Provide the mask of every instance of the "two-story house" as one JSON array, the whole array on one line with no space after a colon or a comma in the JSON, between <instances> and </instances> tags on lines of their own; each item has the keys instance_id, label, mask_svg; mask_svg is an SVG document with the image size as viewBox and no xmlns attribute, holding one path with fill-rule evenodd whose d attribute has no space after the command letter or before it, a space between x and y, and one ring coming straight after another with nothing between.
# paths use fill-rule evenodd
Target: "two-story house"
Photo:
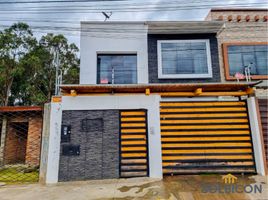
<instances>
[{"instance_id":1,"label":"two-story house","mask_svg":"<svg viewBox=\"0 0 268 200\"><path fill-rule=\"evenodd\" d=\"M222 82L219 51L218 36L225 28L224 21L145 21L141 22L81 22L81 58L80 85L61 85L62 96L53 98L48 115L50 125L43 134L48 145L43 145L43 155L47 155L43 165L46 169L45 182L50 183L61 181L148 176L160 178L164 175L183 174L216 173L254 173L265 174L263 154L260 131L256 126L258 119L256 112L256 103L253 88L256 82Z\"/></svg>"}]
</instances>

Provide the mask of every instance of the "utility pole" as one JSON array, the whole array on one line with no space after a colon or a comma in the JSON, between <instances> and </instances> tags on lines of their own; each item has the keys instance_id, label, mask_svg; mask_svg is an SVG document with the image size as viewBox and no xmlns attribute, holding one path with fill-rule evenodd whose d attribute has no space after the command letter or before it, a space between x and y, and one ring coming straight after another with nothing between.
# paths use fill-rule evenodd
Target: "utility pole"
<instances>
[{"instance_id":1,"label":"utility pole","mask_svg":"<svg viewBox=\"0 0 268 200\"><path fill-rule=\"evenodd\" d=\"M59 87L62 81L62 73L61 71L59 76L60 67L59 64L60 66L59 59L59 50L56 46L55 48L54 51L55 54L53 55L55 55L54 60L54 64L56 69L55 86L55 95L59 95L60 91Z\"/></svg>"}]
</instances>

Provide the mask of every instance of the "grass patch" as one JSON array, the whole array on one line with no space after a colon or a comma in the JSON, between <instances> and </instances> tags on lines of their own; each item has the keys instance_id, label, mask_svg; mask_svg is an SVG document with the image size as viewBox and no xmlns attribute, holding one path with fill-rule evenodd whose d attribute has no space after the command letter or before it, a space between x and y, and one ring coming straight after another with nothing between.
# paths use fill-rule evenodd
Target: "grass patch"
<instances>
[{"instance_id":1,"label":"grass patch","mask_svg":"<svg viewBox=\"0 0 268 200\"><path fill-rule=\"evenodd\" d=\"M39 172L37 168L30 168L26 166L7 166L0 170L0 182L4 182L8 184L21 183L30 183L37 182L39 179Z\"/></svg>"}]
</instances>

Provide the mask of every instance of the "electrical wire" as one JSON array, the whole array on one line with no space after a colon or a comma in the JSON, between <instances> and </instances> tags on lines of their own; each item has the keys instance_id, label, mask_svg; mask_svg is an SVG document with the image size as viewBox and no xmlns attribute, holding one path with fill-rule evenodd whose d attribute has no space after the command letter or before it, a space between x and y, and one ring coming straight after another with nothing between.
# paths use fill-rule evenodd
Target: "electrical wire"
<instances>
[{"instance_id":1,"label":"electrical wire","mask_svg":"<svg viewBox=\"0 0 268 200\"><path fill-rule=\"evenodd\" d=\"M188 6L180 6L182 5L174 6L168 6L150 7L136 8L138 7L128 8L114 8L106 9L100 8L90 9L86 8L74 9L62 9L54 10L56 9L42 10L43 9L37 10L23 10L19 11L15 10L11 11L2 10L0 14L5 14L3 15L10 14L39 14L37 15L44 14L56 14L63 13L61 14L67 13L65 14L72 13L78 14L83 13L100 13L101 11L112 12L124 12L122 13L131 12L149 12L156 11L160 12L169 11L188 10L199 9L207 9L211 7L220 7L223 5L210 5L206 4L208 5ZM250 5L248 4L228 4L228 6L238 6L241 8L249 8L256 5L260 6L264 6L267 4L261 3L251 3Z\"/></svg>"},{"instance_id":2,"label":"electrical wire","mask_svg":"<svg viewBox=\"0 0 268 200\"><path fill-rule=\"evenodd\" d=\"M1 1L0 4L36 4L53 3L72 3L89 2L99 2L116 1L128 1L126 0L50 0L48 1Z\"/></svg>"}]
</instances>

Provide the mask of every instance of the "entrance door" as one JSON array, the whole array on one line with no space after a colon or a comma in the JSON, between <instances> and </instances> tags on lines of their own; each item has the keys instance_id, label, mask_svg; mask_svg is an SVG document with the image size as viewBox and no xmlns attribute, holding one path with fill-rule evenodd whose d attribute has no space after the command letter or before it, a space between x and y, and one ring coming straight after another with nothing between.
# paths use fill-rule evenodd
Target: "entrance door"
<instances>
[{"instance_id":1,"label":"entrance door","mask_svg":"<svg viewBox=\"0 0 268 200\"><path fill-rule=\"evenodd\" d=\"M251 135L246 104L244 101L239 101L231 102L161 102L160 117L161 115L161 133L163 174L184 174L207 173L255 173L255 167L253 155Z\"/></svg>"},{"instance_id":2,"label":"entrance door","mask_svg":"<svg viewBox=\"0 0 268 200\"><path fill-rule=\"evenodd\" d=\"M144 177L149 175L148 173L149 169L148 164L148 145L147 122L147 110L127 110L120 112L120 154L120 177Z\"/></svg>"}]
</instances>

